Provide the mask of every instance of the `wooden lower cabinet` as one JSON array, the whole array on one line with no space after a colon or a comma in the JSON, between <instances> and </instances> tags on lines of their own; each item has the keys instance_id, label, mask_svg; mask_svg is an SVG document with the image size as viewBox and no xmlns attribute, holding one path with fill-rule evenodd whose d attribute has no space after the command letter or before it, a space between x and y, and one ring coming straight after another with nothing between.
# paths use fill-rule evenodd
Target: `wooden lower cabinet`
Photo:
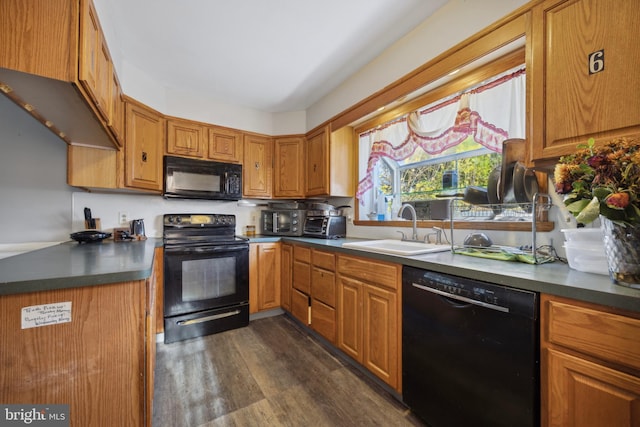
<instances>
[{"instance_id":1,"label":"wooden lower cabinet","mask_svg":"<svg viewBox=\"0 0 640 427\"><path fill-rule=\"evenodd\" d=\"M315 249L311 249L311 254L311 323L311 328L313 329L334 345L336 342L336 295L335 266L335 253Z\"/></svg>"},{"instance_id":2,"label":"wooden lower cabinet","mask_svg":"<svg viewBox=\"0 0 640 427\"><path fill-rule=\"evenodd\" d=\"M610 426L631 427L640 425L640 335L640 315L636 313L624 313L600 306L542 294L541 301L541 382L542 390L541 415L542 426L578 426L583 427Z\"/></svg>"},{"instance_id":3,"label":"wooden lower cabinet","mask_svg":"<svg viewBox=\"0 0 640 427\"><path fill-rule=\"evenodd\" d=\"M337 279L338 283L337 320L338 325L337 346L343 351L397 391L401 391L401 303L400 298L401 266L384 262L349 256L337 255Z\"/></svg>"},{"instance_id":4,"label":"wooden lower cabinet","mask_svg":"<svg viewBox=\"0 0 640 427\"><path fill-rule=\"evenodd\" d=\"M293 287L291 297L291 314L301 322L305 325L309 325L311 320L310 317L310 299L308 295L294 288Z\"/></svg>"},{"instance_id":5,"label":"wooden lower cabinet","mask_svg":"<svg viewBox=\"0 0 640 427\"><path fill-rule=\"evenodd\" d=\"M283 309L290 312L291 310L291 296L293 281L293 246L289 244L283 243L281 247L281 305Z\"/></svg>"},{"instance_id":6,"label":"wooden lower cabinet","mask_svg":"<svg viewBox=\"0 0 640 427\"><path fill-rule=\"evenodd\" d=\"M149 307L153 305L153 288L148 288L153 281L134 281L21 294L0 296L0 385L0 401L4 404L69 404L71 426L121 425L134 426L151 425L152 375L155 358L154 316ZM71 303L71 321L26 329L21 325L22 311L25 307L61 303Z\"/></svg>"},{"instance_id":7,"label":"wooden lower cabinet","mask_svg":"<svg viewBox=\"0 0 640 427\"><path fill-rule=\"evenodd\" d=\"M280 307L281 303L280 299L281 293L281 273L280 242L273 243L254 243L250 244L250 266L249 271L250 293L250 313L255 313L260 311L272 309Z\"/></svg>"}]
</instances>

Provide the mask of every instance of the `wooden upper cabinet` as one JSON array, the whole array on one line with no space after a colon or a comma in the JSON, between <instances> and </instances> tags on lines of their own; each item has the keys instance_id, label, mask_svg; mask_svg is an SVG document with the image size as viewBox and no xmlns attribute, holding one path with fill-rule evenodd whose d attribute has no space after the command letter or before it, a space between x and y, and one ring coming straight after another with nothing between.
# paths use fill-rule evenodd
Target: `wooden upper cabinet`
<instances>
[{"instance_id":1,"label":"wooden upper cabinet","mask_svg":"<svg viewBox=\"0 0 640 427\"><path fill-rule=\"evenodd\" d=\"M541 164L550 163L560 156L574 152L578 143L585 143L591 136L598 142L625 135L634 135L640 133L640 103L637 95L640 90L640 58L637 45L638 22L640 22L640 9L636 0L623 0L612 2L593 0L548 0L532 9L532 36L529 42L531 62L527 72L531 90L530 105L532 113L530 131L532 143L531 159Z\"/></svg>"},{"instance_id":2,"label":"wooden upper cabinet","mask_svg":"<svg viewBox=\"0 0 640 427\"><path fill-rule=\"evenodd\" d=\"M274 143L275 162L274 169L274 197L291 198L303 198L305 195L303 165L304 165L304 141L303 137L287 137L285 138L275 138Z\"/></svg>"},{"instance_id":3,"label":"wooden upper cabinet","mask_svg":"<svg viewBox=\"0 0 640 427\"><path fill-rule=\"evenodd\" d=\"M167 120L167 153L171 154L201 158L203 157L204 150L207 136L205 127L197 123L181 119L171 118Z\"/></svg>"},{"instance_id":4,"label":"wooden upper cabinet","mask_svg":"<svg viewBox=\"0 0 640 427\"><path fill-rule=\"evenodd\" d=\"M123 98L122 89L115 71L112 70L111 99L111 116L108 125L114 137L116 142L120 147L124 145L124 127L125 105Z\"/></svg>"},{"instance_id":5,"label":"wooden upper cabinet","mask_svg":"<svg viewBox=\"0 0 640 427\"><path fill-rule=\"evenodd\" d=\"M331 196L352 197L355 191L353 130L350 126L332 132L330 126L326 126L307 136L306 157L306 175L305 196Z\"/></svg>"},{"instance_id":6,"label":"wooden upper cabinet","mask_svg":"<svg viewBox=\"0 0 640 427\"><path fill-rule=\"evenodd\" d=\"M88 0L80 1L81 7L80 21L81 25L79 79L91 97L96 107L104 119L109 123L111 116L111 104L112 64L107 45L106 45L95 8L92 2Z\"/></svg>"},{"instance_id":7,"label":"wooden upper cabinet","mask_svg":"<svg viewBox=\"0 0 640 427\"><path fill-rule=\"evenodd\" d=\"M258 135L252 135L246 134L244 138L243 184L243 194L245 197L266 198L270 198L272 194L273 166L273 142L271 138Z\"/></svg>"},{"instance_id":8,"label":"wooden upper cabinet","mask_svg":"<svg viewBox=\"0 0 640 427\"><path fill-rule=\"evenodd\" d=\"M125 157L125 186L138 189L158 191L162 191L163 181L162 172L163 150L165 142L165 120L160 113L132 100L127 100L126 107L126 134Z\"/></svg>"},{"instance_id":9,"label":"wooden upper cabinet","mask_svg":"<svg viewBox=\"0 0 640 427\"><path fill-rule=\"evenodd\" d=\"M0 38L2 45L0 52L0 84L3 88L2 92L20 106L30 106L24 109L66 143L113 148L119 145L118 140L111 130L113 67L105 40L91 0L49 0L45 1L1 0L0 5Z\"/></svg>"},{"instance_id":10,"label":"wooden upper cabinet","mask_svg":"<svg viewBox=\"0 0 640 427\"><path fill-rule=\"evenodd\" d=\"M325 127L307 137L306 158L306 175L305 196L329 195L329 165L328 161L329 153L329 128Z\"/></svg>"},{"instance_id":11,"label":"wooden upper cabinet","mask_svg":"<svg viewBox=\"0 0 640 427\"><path fill-rule=\"evenodd\" d=\"M216 126L208 127L208 146L207 155L208 159L224 162L239 163L243 163L243 134L239 131Z\"/></svg>"}]
</instances>

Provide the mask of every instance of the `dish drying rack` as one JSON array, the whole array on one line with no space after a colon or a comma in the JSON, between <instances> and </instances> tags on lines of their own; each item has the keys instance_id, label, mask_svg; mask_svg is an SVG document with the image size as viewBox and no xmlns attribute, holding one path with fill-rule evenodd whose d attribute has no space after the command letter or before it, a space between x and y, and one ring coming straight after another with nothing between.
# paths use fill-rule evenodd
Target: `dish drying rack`
<instances>
[{"instance_id":1,"label":"dish drying rack","mask_svg":"<svg viewBox=\"0 0 640 427\"><path fill-rule=\"evenodd\" d=\"M530 255L533 264L540 264L548 261L548 257L543 257L537 250L537 223L542 214L549 211L553 204L549 195L544 193L535 193L531 202L523 203L487 204L477 205L470 204L459 198L455 198L450 201L449 209L451 244L451 250L454 254L462 249L476 249L485 253L508 253L518 255ZM455 221L472 221L531 222L531 244L530 249L506 246L494 245L487 247L480 247L456 245L454 237Z\"/></svg>"}]
</instances>

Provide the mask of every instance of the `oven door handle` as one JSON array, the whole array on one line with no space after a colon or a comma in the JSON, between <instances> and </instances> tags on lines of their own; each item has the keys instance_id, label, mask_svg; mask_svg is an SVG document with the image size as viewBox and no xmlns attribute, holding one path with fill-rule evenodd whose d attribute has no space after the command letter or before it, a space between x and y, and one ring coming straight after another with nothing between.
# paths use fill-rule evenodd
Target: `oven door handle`
<instances>
[{"instance_id":1,"label":"oven door handle","mask_svg":"<svg viewBox=\"0 0 640 427\"><path fill-rule=\"evenodd\" d=\"M248 250L248 244L244 243L245 244L231 245L200 246L190 247L165 247L165 253L178 254L182 253L184 254L197 253L195 254L212 253L219 253L236 251L241 251Z\"/></svg>"},{"instance_id":2,"label":"oven door handle","mask_svg":"<svg viewBox=\"0 0 640 427\"><path fill-rule=\"evenodd\" d=\"M235 310L230 312L220 314L212 315L200 318L187 320L182 320L175 322L179 326L187 326L197 324L228 317L238 315L242 312L239 310Z\"/></svg>"}]
</instances>

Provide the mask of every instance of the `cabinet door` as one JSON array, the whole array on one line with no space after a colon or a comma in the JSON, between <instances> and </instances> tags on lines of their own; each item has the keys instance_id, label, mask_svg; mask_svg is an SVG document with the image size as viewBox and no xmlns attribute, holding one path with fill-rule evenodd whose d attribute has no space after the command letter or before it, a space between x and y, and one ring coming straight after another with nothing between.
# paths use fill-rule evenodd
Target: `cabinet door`
<instances>
[{"instance_id":1,"label":"cabinet door","mask_svg":"<svg viewBox=\"0 0 640 427\"><path fill-rule=\"evenodd\" d=\"M258 306L259 310L264 310L276 308L280 306L280 262L281 264L279 243L266 243L258 245L258 280L259 284L258 291Z\"/></svg>"},{"instance_id":2,"label":"cabinet door","mask_svg":"<svg viewBox=\"0 0 640 427\"><path fill-rule=\"evenodd\" d=\"M280 243L252 243L250 246L250 267L249 271L250 277L250 313L255 313L264 310L276 308L280 306L281 278L280 274L281 268L280 247Z\"/></svg>"},{"instance_id":3,"label":"cabinet door","mask_svg":"<svg viewBox=\"0 0 640 427\"><path fill-rule=\"evenodd\" d=\"M303 138L299 137L284 138L275 139L274 144L275 159L274 178L274 197L297 198L301 198L305 196L304 181L304 175L302 169L304 162L304 151Z\"/></svg>"},{"instance_id":4,"label":"cabinet door","mask_svg":"<svg viewBox=\"0 0 640 427\"><path fill-rule=\"evenodd\" d=\"M110 121L112 65L107 46L104 40L95 8L90 0L82 0L81 5L81 34L79 79L91 97L100 113L107 122Z\"/></svg>"},{"instance_id":5,"label":"cabinet door","mask_svg":"<svg viewBox=\"0 0 640 427\"><path fill-rule=\"evenodd\" d=\"M179 155L199 158L203 157L206 133L204 128L199 124L185 120L169 119L167 122L167 153Z\"/></svg>"},{"instance_id":6,"label":"cabinet door","mask_svg":"<svg viewBox=\"0 0 640 427\"><path fill-rule=\"evenodd\" d=\"M531 126L532 160L551 159L574 152L578 143L584 143L591 137L603 141L620 136L640 133L640 103L637 99L637 94L640 89L640 56L637 52L637 44L632 34L637 34L637 26L640 21L640 9L636 0L623 0L612 2L593 0L561 1L551 0L533 8L532 33L532 68L527 70L533 92L531 98L534 125Z\"/></svg>"},{"instance_id":7,"label":"cabinet door","mask_svg":"<svg viewBox=\"0 0 640 427\"><path fill-rule=\"evenodd\" d=\"M288 244L283 244L281 248L281 305L284 310L291 311L291 295L293 275L293 247Z\"/></svg>"},{"instance_id":8,"label":"cabinet door","mask_svg":"<svg viewBox=\"0 0 640 427\"><path fill-rule=\"evenodd\" d=\"M362 283L356 280L350 278L339 276L338 282L337 323L338 329L337 344L338 348L357 361L362 363L363 350L362 337Z\"/></svg>"},{"instance_id":9,"label":"cabinet door","mask_svg":"<svg viewBox=\"0 0 640 427\"><path fill-rule=\"evenodd\" d=\"M292 315L305 325L310 325L310 310L309 312L310 305L309 296L293 288L291 296L291 311Z\"/></svg>"},{"instance_id":10,"label":"cabinet door","mask_svg":"<svg viewBox=\"0 0 640 427\"><path fill-rule=\"evenodd\" d=\"M111 88L111 117L108 125L114 137L117 144L122 147L124 143L124 127L125 105L122 96L122 90L119 81L115 72L112 67L112 73L111 77L112 81Z\"/></svg>"},{"instance_id":11,"label":"cabinet door","mask_svg":"<svg viewBox=\"0 0 640 427\"><path fill-rule=\"evenodd\" d=\"M548 426L575 426L586 427L609 426L626 426L630 427L640 425L640 378L629 375L564 353L549 349L547 351L549 391L546 404L548 408Z\"/></svg>"},{"instance_id":12,"label":"cabinet door","mask_svg":"<svg viewBox=\"0 0 640 427\"><path fill-rule=\"evenodd\" d=\"M298 260L294 258L293 265L293 287L306 294L309 295L311 294L311 268L309 264Z\"/></svg>"},{"instance_id":13,"label":"cabinet door","mask_svg":"<svg viewBox=\"0 0 640 427\"><path fill-rule=\"evenodd\" d=\"M313 267L311 273L311 297L318 300L334 308L336 304L335 275L333 272L315 267Z\"/></svg>"},{"instance_id":14,"label":"cabinet door","mask_svg":"<svg viewBox=\"0 0 640 427\"><path fill-rule=\"evenodd\" d=\"M306 183L305 192L306 196L329 195L328 153L329 147L329 136L327 127L307 138L306 163Z\"/></svg>"},{"instance_id":15,"label":"cabinet door","mask_svg":"<svg viewBox=\"0 0 640 427\"><path fill-rule=\"evenodd\" d=\"M311 328L317 332L334 345L336 341L336 313L335 309L315 299L311 299Z\"/></svg>"},{"instance_id":16,"label":"cabinet door","mask_svg":"<svg viewBox=\"0 0 640 427\"><path fill-rule=\"evenodd\" d=\"M394 388L398 389L399 345L398 322L399 312L396 293L370 285L363 285L363 351L362 362L364 366L388 384Z\"/></svg>"},{"instance_id":17,"label":"cabinet door","mask_svg":"<svg viewBox=\"0 0 640 427\"><path fill-rule=\"evenodd\" d=\"M126 107L125 186L134 188L161 191L163 183L162 174L162 157L165 140L165 129L164 120L160 114L137 103L127 102Z\"/></svg>"},{"instance_id":18,"label":"cabinet door","mask_svg":"<svg viewBox=\"0 0 640 427\"><path fill-rule=\"evenodd\" d=\"M243 195L247 197L266 198L270 198L272 193L273 165L273 149L272 140L267 137L252 135L244 135L244 142L243 182Z\"/></svg>"},{"instance_id":19,"label":"cabinet door","mask_svg":"<svg viewBox=\"0 0 640 427\"><path fill-rule=\"evenodd\" d=\"M217 127L210 127L208 130L208 144L207 157L212 160L222 161L223 162L242 163L243 157L243 136L241 132L229 129Z\"/></svg>"}]
</instances>

